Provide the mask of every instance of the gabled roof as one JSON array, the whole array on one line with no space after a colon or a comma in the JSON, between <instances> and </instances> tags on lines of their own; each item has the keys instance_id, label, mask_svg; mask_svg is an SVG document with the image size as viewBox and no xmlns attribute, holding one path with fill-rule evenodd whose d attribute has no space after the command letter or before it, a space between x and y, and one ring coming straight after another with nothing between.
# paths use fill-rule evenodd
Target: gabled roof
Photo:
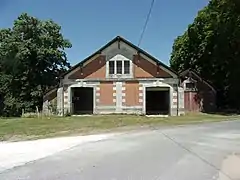
<instances>
[{"instance_id":1,"label":"gabled roof","mask_svg":"<svg viewBox=\"0 0 240 180\"><path fill-rule=\"evenodd\" d=\"M160 61L154 57L149 54L145 51L128 41L122 37L121 36L117 36L109 42L94 53L74 66L68 70L68 71L61 75L61 77L65 77L64 76L78 67L81 66L93 57L98 54L99 54L105 49L111 45L116 42L121 41L128 45L134 49L136 49L136 51L143 54L157 63L157 64L162 66L167 69L171 72L177 75L177 73L171 69L171 68Z\"/></svg>"},{"instance_id":2,"label":"gabled roof","mask_svg":"<svg viewBox=\"0 0 240 180\"><path fill-rule=\"evenodd\" d=\"M204 83L210 88L211 88L214 93L216 93L216 91L214 87L208 82L202 78L201 79L200 75L190 68L180 73L179 74L180 77L190 76L191 78L192 74L194 76Z\"/></svg>"}]
</instances>

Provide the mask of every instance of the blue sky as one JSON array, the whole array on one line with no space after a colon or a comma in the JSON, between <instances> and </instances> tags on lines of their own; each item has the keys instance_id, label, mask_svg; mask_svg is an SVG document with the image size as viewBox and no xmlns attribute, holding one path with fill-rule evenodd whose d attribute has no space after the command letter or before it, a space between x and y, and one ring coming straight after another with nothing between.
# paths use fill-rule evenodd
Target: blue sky
<instances>
[{"instance_id":1,"label":"blue sky","mask_svg":"<svg viewBox=\"0 0 240 180\"><path fill-rule=\"evenodd\" d=\"M150 6L151 0L66 0L68 1L60 0L0 0L0 28L11 27L14 19L23 12L26 12L41 19L52 19L62 26L62 31L65 37L70 40L73 45L73 47L67 51L69 62L73 65L84 59L116 36L119 35L137 45ZM191 23L199 10L203 8L208 2L208 0L155 0L155 2L149 23L140 47L160 60L168 65L173 42L176 37L185 31L189 23Z\"/></svg>"}]
</instances>

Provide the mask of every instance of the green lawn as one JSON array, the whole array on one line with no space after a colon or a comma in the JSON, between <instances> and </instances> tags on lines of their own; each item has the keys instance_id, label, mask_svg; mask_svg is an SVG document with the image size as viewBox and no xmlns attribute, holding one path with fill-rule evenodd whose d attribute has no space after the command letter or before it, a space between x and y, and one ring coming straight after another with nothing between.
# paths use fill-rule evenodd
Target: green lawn
<instances>
[{"instance_id":1,"label":"green lawn","mask_svg":"<svg viewBox=\"0 0 240 180\"><path fill-rule=\"evenodd\" d=\"M57 117L25 118L18 118L0 119L0 140L15 140L34 139L48 137L60 136L80 134L85 134L101 132L121 130L124 128L123 127L135 128L139 126L150 126L173 125L177 125L194 123L205 122L211 122L227 120L232 120L237 118L237 116L210 115L210 114L189 114L184 116L164 118L156 117L151 117L128 115L105 115L74 117Z\"/></svg>"}]
</instances>

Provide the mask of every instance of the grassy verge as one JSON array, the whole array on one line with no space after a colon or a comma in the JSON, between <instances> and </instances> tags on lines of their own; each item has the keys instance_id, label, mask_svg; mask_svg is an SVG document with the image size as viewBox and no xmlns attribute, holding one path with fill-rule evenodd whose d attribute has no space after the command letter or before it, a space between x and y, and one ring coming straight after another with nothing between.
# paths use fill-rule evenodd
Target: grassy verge
<instances>
[{"instance_id":1,"label":"grassy verge","mask_svg":"<svg viewBox=\"0 0 240 180\"><path fill-rule=\"evenodd\" d=\"M86 134L99 132L103 132L111 130L121 129L121 127L153 126L170 125L176 125L197 123L204 122L213 122L227 120L232 120L237 118L238 116L211 115L207 114L189 114L184 116L163 118L157 117L134 116L132 115L116 115L92 116L70 117L55 117L47 118L49 117L39 118L22 118L0 119L0 141L7 140L18 140L35 139L49 137L61 136L79 134Z\"/></svg>"}]
</instances>

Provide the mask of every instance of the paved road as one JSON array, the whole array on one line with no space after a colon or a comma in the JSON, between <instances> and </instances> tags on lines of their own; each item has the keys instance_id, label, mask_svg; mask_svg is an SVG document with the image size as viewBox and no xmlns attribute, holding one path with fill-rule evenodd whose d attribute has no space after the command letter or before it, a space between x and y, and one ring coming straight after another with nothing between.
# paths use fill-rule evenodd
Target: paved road
<instances>
[{"instance_id":1,"label":"paved road","mask_svg":"<svg viewBox=\"0 0 240 180\"><path fill-rule=\"evenodd\" d=\"M199 125L194 125L182 127L153 129L149 130L141 130L120 135L103 141L81 145L54 155L4 172L0 174L0 180L20 180L24 179L41 180L61 180L65 179L70 180L209 180L213 179L220 180L224 179L229 180L229 178L217 170L222 168L223 161L233 153L240 153L240 121L228 122ZM220 170L229 173L227 168ZM189 149L195 154L188 152ZM238 167L240 172L240 166L232 165ZM172 139L178 143L173 142Z\"/></svg>"}]
</instances>

